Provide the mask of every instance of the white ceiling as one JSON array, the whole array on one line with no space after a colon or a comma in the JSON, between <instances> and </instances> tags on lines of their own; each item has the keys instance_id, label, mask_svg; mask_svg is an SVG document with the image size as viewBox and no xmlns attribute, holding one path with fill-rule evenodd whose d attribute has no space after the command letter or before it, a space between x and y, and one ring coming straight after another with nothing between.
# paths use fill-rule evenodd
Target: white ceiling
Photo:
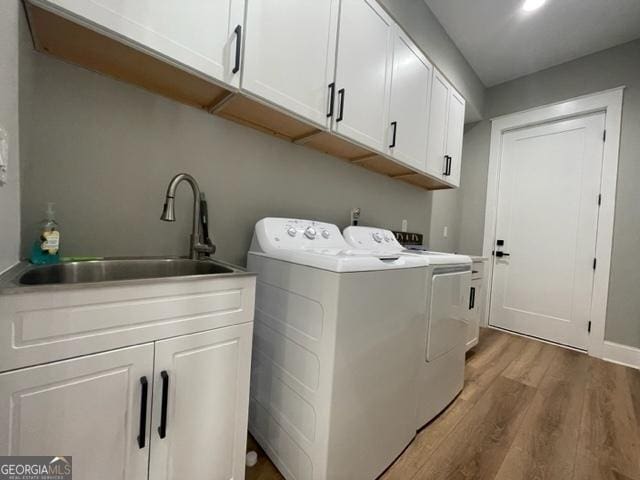
<instances>
[{"instance_id":1,"label":"white ceiling","mask_svg":"<svg viewBox=\"0 0 640 480\"><path fill-rule=\"evenodd\" d=\"M490 86L550 67L573 59L629 41L640 37L640 0L548 0L544 6L534 12L526 12L521 9L524 0L425 0L430 8L486 86Z\"/></svg>"}]
</instances>

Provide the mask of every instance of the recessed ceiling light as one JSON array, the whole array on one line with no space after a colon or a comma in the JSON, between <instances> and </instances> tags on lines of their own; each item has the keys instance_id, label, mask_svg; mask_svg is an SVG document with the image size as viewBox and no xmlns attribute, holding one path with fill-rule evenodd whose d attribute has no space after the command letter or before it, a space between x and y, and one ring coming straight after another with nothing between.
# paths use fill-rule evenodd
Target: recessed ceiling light
<instances>
[{"instance_id":1,"label":"recessed ceiling light","mask_svg":"<svg viewBox=\"0 0 640 480\"><path fill-rule=\"evenodd\" d=\"M525 1L522 7L523 10L528 12L533 11L543 6L546 2L546 0L525 0Z\"/></svg>"}]
</instances>

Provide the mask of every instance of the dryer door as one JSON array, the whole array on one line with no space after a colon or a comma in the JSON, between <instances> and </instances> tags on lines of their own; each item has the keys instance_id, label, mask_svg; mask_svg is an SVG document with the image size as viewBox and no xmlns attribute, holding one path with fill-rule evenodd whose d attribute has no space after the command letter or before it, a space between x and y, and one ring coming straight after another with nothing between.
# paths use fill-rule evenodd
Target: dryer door
<instances>
[{"instance_id":1,"label":"dryer door","mask_svg":"<svg viewBox=\"0 0 640 480\"><path fill-rule=\"evenodd\" d=\"M463 270L459 268L438 268L434 270L431 285L431 299L429 312L426 354L426 361L433 361L458 346L465 343L467 323L467 302L471 276L470 270L466 265Z\"/></svg>"}]
</instances>

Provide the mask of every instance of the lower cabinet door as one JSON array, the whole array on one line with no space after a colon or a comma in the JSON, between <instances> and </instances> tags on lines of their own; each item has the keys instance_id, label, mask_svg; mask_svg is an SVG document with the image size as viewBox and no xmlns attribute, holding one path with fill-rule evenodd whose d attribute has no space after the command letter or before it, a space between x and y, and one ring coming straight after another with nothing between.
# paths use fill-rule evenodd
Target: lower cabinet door
<instances>
[{"instance_id":1,"label":"lower cabinet door","mask_svg":"<svg viewBox=\"0 0 640 480\"><path fill-rule=\"evenodd\" d=\"M0 455L72 456L73 478L97 480L145 480L148 475L149 433L150 428L148 418L151 406L151 387L153 367L153 343L141 345L0 374Z\"/></svg>"},{"instance_id":2,"label":"lower cabinet door","mask_svg":"<svg viewBox=\"0 0 640 480\"><path fill-rule=\"evenodd\" d=\"M468 324L467 328L466 349L467 351L477 345L479 338L479 329L482 301L482 279L473 279L471 283L469 298Z\"/></svg>"},{"instance_id":3,"label":"lower cabinet door","mask_svg":"<svg viewBox=\"0 0 640 480\"><path fill-rule=\"evenodd\" d=\"M252 324L248 323L156 342L150 469L150 480L176 480L195 479L222 480L244 478L249 388Z\"/></svg>"}]
</instances>

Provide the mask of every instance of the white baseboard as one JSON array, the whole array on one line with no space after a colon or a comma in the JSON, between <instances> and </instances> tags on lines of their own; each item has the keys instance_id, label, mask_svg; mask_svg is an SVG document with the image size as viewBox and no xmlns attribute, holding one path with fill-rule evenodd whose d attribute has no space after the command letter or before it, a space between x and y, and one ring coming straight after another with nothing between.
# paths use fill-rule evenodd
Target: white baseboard
<instances>
[{"instance_id":1,"label":"white baseboard","mask_svg":"<svg viewBox=\"0 0 640 480\"><path fill-rule=\"evenodd\" d=\"M602 359L608 361L635 368L640 369L640 349L608 341L604 342Z\"/></svg>"},{"instance_id":2,"label":"white baseboard","mask_svg":"<svg viewBox=\"0 0 640 480\"><path fill-rule=\"evenodd\" d=\"M7 272L13 268L20 263L19 261L15 263L2 270L0 270L0 275L1 275Z\"/></svg>"}]
</instances>

